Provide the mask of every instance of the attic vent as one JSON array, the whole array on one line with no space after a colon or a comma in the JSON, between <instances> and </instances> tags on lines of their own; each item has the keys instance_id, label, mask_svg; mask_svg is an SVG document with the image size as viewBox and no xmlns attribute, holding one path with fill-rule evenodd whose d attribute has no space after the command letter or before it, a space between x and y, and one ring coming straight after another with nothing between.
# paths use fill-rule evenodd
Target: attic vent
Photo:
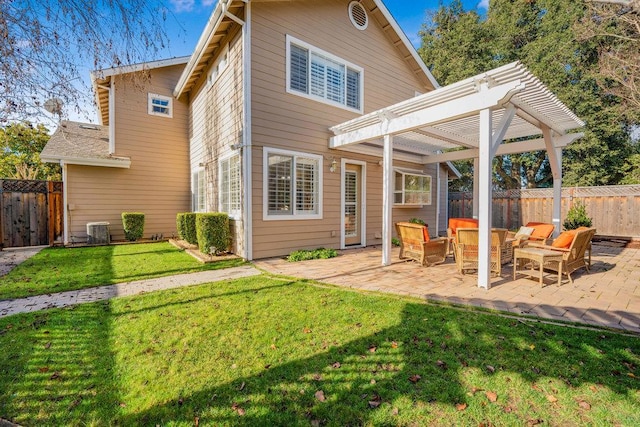
<instances>
[{"instance_id":1,"label":"attic vent","mask_svg":"<svg viewBox=\"0 0 640 427\"><path fill-rule=\"evenodd\" d=\"M80 125L79 127L82 129L95 130L99 130L97 126L87 125Z\"/></svg>"},{"instance_id":2,"label":"attic vent","mask_svg":"<svg viewBox=\"0 0 640 427\"><path fill-rule=\"evenodd\" d=\"M349 5L349 16L351 21L356 28L360 30L365 30L368 25L368 16L364 7L357 1L352 1Z\"/></svg>"}]
</instances>

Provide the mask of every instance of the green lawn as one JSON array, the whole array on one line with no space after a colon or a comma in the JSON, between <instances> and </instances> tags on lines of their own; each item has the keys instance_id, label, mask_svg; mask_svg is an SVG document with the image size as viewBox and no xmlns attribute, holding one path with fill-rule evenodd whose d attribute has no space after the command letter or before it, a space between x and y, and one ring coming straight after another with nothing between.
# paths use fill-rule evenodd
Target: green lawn
<instances>
[{"instance_id":1,"label":"green lawn","mask_svg":"<svg viewBox=\"0 0 640 427\"><path fill-rule=\"evenodd\" d=\"M76 248L46 248L14 269L7 275L0 277L0 300L30 296L85 288L103 285L177 274L230 267L243 264L243 260L228 260L203 265L186 253L166 242L158 243L118 245Z\"/></svg>"},{"instance_id":2,"label":"green lawn","mask_svg":"<svg viewBox=\"0 0 640 427\"><path fill-rule=\"evenodd\" d=\"M640 339L602 331L592 331L516 320L482 312L460 310L387 295L366 294L304 282L259 276L240 280L202 285L0 319L0 416L25 425L159 425L168 426L219 425L335 425L424 425L515 426L640 425Z\"/></svg>"}]
</instances>

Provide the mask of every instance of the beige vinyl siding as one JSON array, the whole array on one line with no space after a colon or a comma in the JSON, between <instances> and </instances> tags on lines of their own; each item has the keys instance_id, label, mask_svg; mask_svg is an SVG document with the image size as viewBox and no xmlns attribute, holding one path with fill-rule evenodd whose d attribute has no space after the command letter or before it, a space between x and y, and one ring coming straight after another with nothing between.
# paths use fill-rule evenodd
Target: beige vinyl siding
<instances>
[{"instance_id":1,"label":"beige vinyl siding","mask_svg":"<svg viewBox=\"0 0 640 427\"><path fill-rule=\"evenodd\" d=\"M188 109L184 102L173 100L173 118L148 115L148 93L152 93L172 97L172 91L184 66L173 66L149 70L149 79L144 87L138 87L126 76L115 77L115 128L116 132L115 155L130 157L132 166L128 169L68 165L68 194L70 229L70 240L78 242L86 241L86 222L108 221L113 239L124 239L121 217L123 211L145 212L145 238L160 234L167 238L176 234L176 214L190 209L188 141L187 137Z\"/></svg>"},{"instance_id":2,"label":"beige vinyl siding","mask_svg":"<svg viewBox=\"0 0 640 427\"><path fill-rule=\"evenodd\" d=\"M263 2L252 3L252 107L253 228L253 257L258 258L283 255L300 248L339 247L341 206L340 162L342 158L367 162L366 192L367 214L366 240L369 245L379 243L382 229L382 169L378 164L379 158L328 149L329 127L353 118L359 114L286 92L286 36L287 34L364 69L364 114L411 97L417 92L424 92L428 90L410 69L380 26L370 14L370 26L364 31L357 30L351 23L348 16L348 0L327 0L327 1ZM303 220L263 220L263 146L323 155L323 219ZM435 203L423 209L394 209L394 220L419 216L435 222ZM328 172L333 158L339 163L335 173ZM395 163L414 169L422 169L421 165ZM435 169L433 179L435 195Z\"/></svg>"},{"instance_id":3,"label":"beige vinyl siding","mask_svg":"<svg viewBox=\"0 0 640 427\"><path fill-rule=\"evenodd\" d=\"M243 126L243 108L242 37L241 31L231 31L230 35L221 44L220 52L224 51L224 46L229 45L227 66L212 85L207 83L210 66L205 70L192 95L190 132L191 138L191 169L192 173L204 165L207 193L207 211L214 212L219 211L219 195L218 186L219 160L234 154L241 155L241 150L230 148L233 145L242 143ZM240 254L244 253L243 228L242 219L232 220L233 244L233 252ZM217 54L210 63L214 64Z\"/></svg>"}]
</instances>

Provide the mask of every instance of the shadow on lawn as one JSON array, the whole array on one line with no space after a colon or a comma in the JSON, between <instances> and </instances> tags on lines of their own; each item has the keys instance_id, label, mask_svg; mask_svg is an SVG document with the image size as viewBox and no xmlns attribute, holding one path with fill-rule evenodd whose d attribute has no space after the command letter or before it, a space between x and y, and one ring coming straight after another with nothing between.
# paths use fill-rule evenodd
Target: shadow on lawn
<instances>
[{"instance_id":1,"label":"shadow on lawn","mask_svg":"<svg viewBox=\"0 0 640 427\"><path fill-rule=\"evenodd\" d=\"M551 381L558 381L571 390L588 383L607 388L624 400L626 395L637 402L637 380L625 374L639 364L640 340L607 333L537 325L483 314L452 310L416 303L405 303L400 322L343 344L324 340L323 327L296 331L298 341L307 342L311 356L283 363L266 363L258 374L239 376L232 381L191 393L118 419L124 425L146 424L191 423L197 418L201 425L305 425L309 423L322 425L411 424L421 420L433 423L477 423L488 420L498 413L509 422L521 425L538 416L534 407L549 405L547 394L553 394ZM501 377L508 385L513 377L513 396L500 395L497 403L483 407L480 411L456 412L455 405L470 402L475 392L469 370L473 370L478 378ZM518 386L526 393L533 393L538 400L518 406L520 398ZM554 418L555 408L541 414L552 424L564 420ZM449 418L440 418L443 406L450 408ZM277 287L262 287L259 292L279 292ZM577 400L567 403L580 412ZM610 417L628 417L634 414L611 414ZM568 422L581 421L580 414ZM352 328L363 328L361 324L354 322Z\"/></svg>"},{"instance_id":2,"label":"shadow on lawn","mask_svg":"<svg viewBox=\"0 0 640 427\"><path fill-rule=\"evenodd\" d=\"M620 399L638 403L638 380L626 374L639 366L640 340L613 334L525 323L501 317L311 286L302 282L275 282L264 277L255 279L251 285L226 288L214 284L202 286L199 295L184 289L123 301L115 309L112 302L81 305L71 309L0 319L0 342L4 354L0 354L0 415L43 425L61 425L63 416L77 424L156 425L176 424L192 425L197 417L201 425L346 425L379 424L410 425L422 421L435 424L474 424L500 416L507 424L524 425L531 418L545 417L547 424L563 423L562 412L553 409L538 416L535 408L548 406L549 381L560 382L572 390L587 383L611 390ZM236 323L237 329L247 334L246 347L265 347L257 356L261 361L251 374L242 375L243 366L231 367L235 348L223 349L230 357L214 363L240 372L229 382L217 381L214 373L204 370L196 373L214 387L188 387L190 378L184 378L183 395L167 400L154 395L155 403L141 411L121 401L127 390L121 390L122 366L151 360L144 350L158 328L171 328L171 320L181 322L193 309L195 314L219 309L223 316L246 321ZM455 411L455 404L477 404L474 379L486 383L501 381L514 389L478 410ZM113 326L125 319L141 319L146 316L162 319L137 331L131 342L139 347L129 353L115 354L114 341L128 339ZM252 327L256 331L253 340L282 325L279 331L310 356L292 360L284 347L270 353L268 338L257 344L250 339ZM304 312L310 307L323 307L318 322L305 327L288 323L294 309ZM257 314L282 298L291 298L296 307L264 316ZM223 339L203 334L193 338L205 341L197 350L213 352L223 345ZM166 369L173 371L191 355L187 354L161 365L147 364L144 370ZM335 324L359 337L344 342L336 333ZM184 326L203 328L204 317L190 316ZM14 332L26 333L21 340L12 339ZM631 417L636 415L611 413L609 417ZM381 314L385 306L393 313ZM581 422L580 416L569 421ZM339 311L341 318L331 317ZM521 403L524 398L535 401Z\"/></svg>"}]
</instances>

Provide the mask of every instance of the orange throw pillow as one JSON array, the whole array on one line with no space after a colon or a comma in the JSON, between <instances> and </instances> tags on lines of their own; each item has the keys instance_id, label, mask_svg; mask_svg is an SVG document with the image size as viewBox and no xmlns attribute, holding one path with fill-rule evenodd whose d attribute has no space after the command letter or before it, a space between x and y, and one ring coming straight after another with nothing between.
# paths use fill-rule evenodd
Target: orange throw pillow
<instances>
[{"instance_id":1,"label":"orange throw pillow","mask_svg":"<svg viewBox=\"0 0 640 427\"><path fill-rule=\"evenodd\" d=\"M558 248L569 248L572 243L576 233L576 230L568 230L570 231L565 231L560 234L557 238L552 241L552 246Z\"/></svg>"},{"instance_id":2,"label":"orange throw pillow","mask_svg":"<svg viewBox=\"0 0 640 427\"><path fill-rule=\"evenodd\" d=\"M427 226L423 226L423 233L424 241L429 243L430 239L428 231L428 227Z\"/></svg>"},{"instance_id":3,"label":"orange throw pillow","mask_svg":"<svg viewBox=\"0 0 640 427\"><path fill-rule=\"evenodd\" d=\"M478 228L478 220L471 218L449 218L449 227L452 231L452 235L456 235L457 228Z\"/></svg>"}]
</instances>

